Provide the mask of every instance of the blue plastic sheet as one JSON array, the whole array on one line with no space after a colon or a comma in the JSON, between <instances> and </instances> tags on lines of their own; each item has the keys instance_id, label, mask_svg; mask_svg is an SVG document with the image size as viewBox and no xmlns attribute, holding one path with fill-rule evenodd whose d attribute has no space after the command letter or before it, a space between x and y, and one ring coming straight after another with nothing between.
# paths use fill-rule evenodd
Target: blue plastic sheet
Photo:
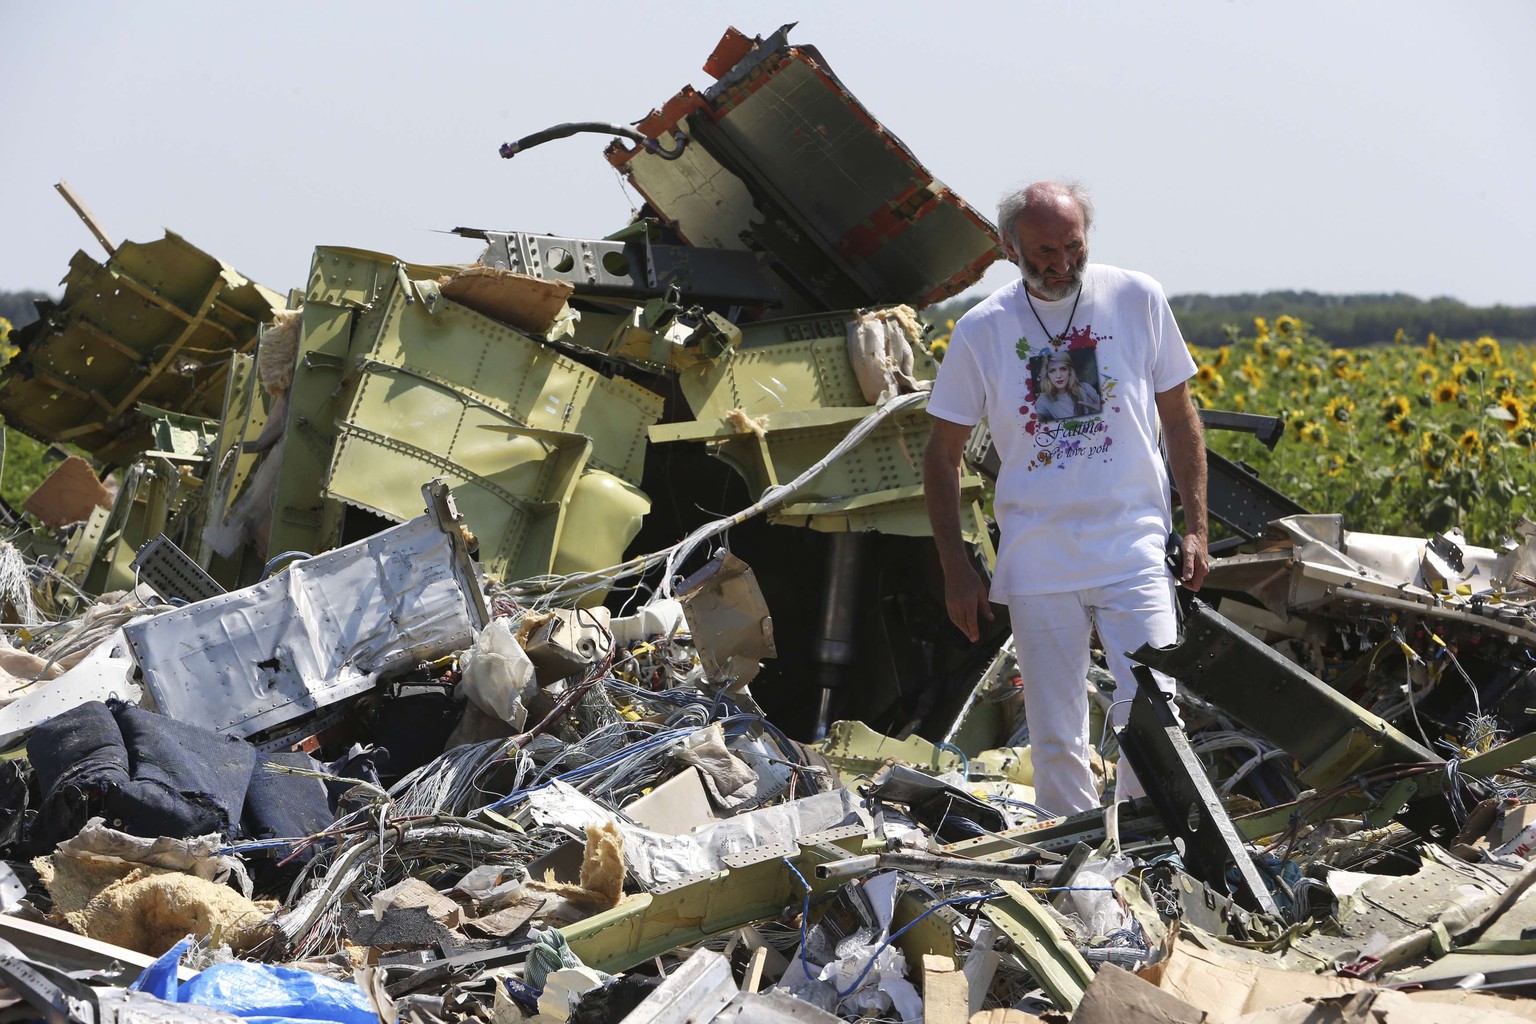
<instances>
[{"instance_id":1,"label":"blue plastic sheet","mask_svg":"<svg viewBox=\"0 0 1536 1024\"><path fill-rule=\"evenodd\" d=\"M258 1024L302 1024L306 1022L332 1022L336 1024L376 1024L378 1018L367 996L357 985L299 969L241 961L216 964L177 986L176 968L191 943L190 938L181 941L142 973L130 987L167 1000L215 1007Z\"/></svg>"}]
</instances>

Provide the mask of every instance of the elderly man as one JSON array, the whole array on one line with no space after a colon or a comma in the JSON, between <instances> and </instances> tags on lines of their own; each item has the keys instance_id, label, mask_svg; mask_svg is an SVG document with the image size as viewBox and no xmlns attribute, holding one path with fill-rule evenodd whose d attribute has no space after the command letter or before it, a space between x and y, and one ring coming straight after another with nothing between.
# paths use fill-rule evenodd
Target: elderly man
<instances>
[{"instance_id":1,"label":"elderly man","mask_svg":"<svg viewBox=\"0 0 1536 1024\"><path fill-rule=\"evenodd\" d=\"M967 312L956 325L928 406L934 425L923 463L927 507L943 569L948 614L971 641L978 639L978 616L992 618L987 587L973 567L959 528L959 465L971 428L985 419L1002 462L994 504L1002 536L989 598L1009 607L1020 667L1039 805L1057 814L1077 813L1099 805L1090 765L1086 684L1091 630L1096 629L1118 687L1111 722L1122 726L1136 688L1127 653L1148 642L1162 647L1178 639L1173 584L1164 556L1172 518L1169 481L1158 443L1162 435L1185 515L1181 584L1197 591L1208 571L1205 459L1201 424L1185 383L1196 370L1159 283L1143 274L1087 261L1092 207L1082 188L1043 181L1006 196L998 209L1004 247L1023 275ZM1127 765L1121 764L1117 796L1132 797L1144 792ZM1173 681L1159 676L1159 684L1171 694Z\"/></svg>"}]
</instances>

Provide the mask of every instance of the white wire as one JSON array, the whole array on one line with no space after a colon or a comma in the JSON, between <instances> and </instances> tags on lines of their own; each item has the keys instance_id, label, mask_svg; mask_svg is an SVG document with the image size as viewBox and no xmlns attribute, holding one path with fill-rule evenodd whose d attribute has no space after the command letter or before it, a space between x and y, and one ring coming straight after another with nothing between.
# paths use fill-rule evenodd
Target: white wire
<instances>
[{"instance_id":1,"label":"white wire","mask_svg":"<svg viewBox=\"0 0 1536 1024\"><path fill-rule=\"evenodd\" d=\"M783 503L830 465L848 453L890 417L927 400L927 392L915 392L894 398L855 424L845 437L823 457L787 484L769 488L756 503L734 514L706 523L670 547L603 569L564 576L547 575L525 579L508 588L514 595L540 608L572 600L590 592L609 589L617 582L664 564L667 570L657 592L660 598L673 597L673 579L678 566L702 544L736 526Z\"/></svg>"}]
</instances>

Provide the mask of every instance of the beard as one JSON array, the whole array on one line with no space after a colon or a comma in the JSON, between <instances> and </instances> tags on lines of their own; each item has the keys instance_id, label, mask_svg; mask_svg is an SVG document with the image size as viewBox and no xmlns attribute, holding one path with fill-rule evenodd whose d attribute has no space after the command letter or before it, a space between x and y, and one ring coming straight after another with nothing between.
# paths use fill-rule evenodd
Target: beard
<instances>
[{"instance_id":1,"label":"beard","mask_svg":"<svg viewBox=\"0 0 1536 1024\"><path fill-rule=\"evenodd\" d=\"M1086 248L1079 254L1077 262L1071 267L1066 278L1048 282L1045 272L1030 262L1027 256L1021 255L1017 263L1028 289L1047 301L1055 301L1066 298L1080 288L1083 274L1088 258L1088 252Z\"/></svg>"}]
</instances>

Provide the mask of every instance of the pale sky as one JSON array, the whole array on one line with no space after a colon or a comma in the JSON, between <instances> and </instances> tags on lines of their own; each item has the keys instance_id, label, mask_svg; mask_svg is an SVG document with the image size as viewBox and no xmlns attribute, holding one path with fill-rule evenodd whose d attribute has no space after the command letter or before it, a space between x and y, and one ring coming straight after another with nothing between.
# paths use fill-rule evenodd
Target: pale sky
<instances>
[{"instance_id":1,"label":"pale sky","mask_svg":"<svg viewBox=\"0 0 1536 1024\"><path fill-rule=\"evenodd\" d=\"M992 219L1001 192L1037 178L1081 178L1097 198L1094 259L1151 272L1171 294L1298 289L1448 295L1476 304L1536 304L1536 93L1530 71L1536 2L1430 2L1050 0L1046 2L634 3L162 2L81 3L0 0L0 240L0 290L56 290L75 249L103 253L51 186L67 178L114 239L151 240L167 227L272 289L302 288L316 244L376 249L413 262L473 262L480 244L439 233L456 225L598 237L622 227L636 202L601 155L606 139L581 135L502 161L497 145L563 121L634 122L688 83L702 90L711 82L700 67L728 25L759 36L798 19L791 41L816 46L840 78L938 177ZM1012 270L994 267L985 284L1001 285Z\"/></svg>"}]
</instances>

